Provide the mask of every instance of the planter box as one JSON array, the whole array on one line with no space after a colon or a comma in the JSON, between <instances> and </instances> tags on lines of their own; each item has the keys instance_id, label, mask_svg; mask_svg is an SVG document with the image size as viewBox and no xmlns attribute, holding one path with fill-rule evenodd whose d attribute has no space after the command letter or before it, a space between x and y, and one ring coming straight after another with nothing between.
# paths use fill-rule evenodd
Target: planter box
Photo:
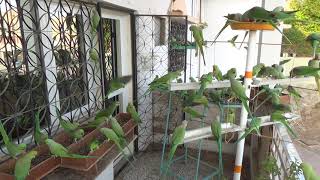
<instances>
[{"instance_id":1,"label":"planter box","mask_svg":"<svg viewBox=\"0 0 320 180\"><path fill-rule=\"evenodd\" d=\"M30 172L26 179L29 180L39 180L49 174L61 165L61 159L52 157L48 148L47 145L43 144L32 149L38 152L38 154L35 159L32 160L32 164L31 167ZM11 158L5 162L0 165L0 179L7 180L13 180L15 179L14 174L14 170L16 162L16 160ZM68 137L68 135L63 132L57 135L54 139L56 141L66 146L71 144L72 143L72 139Z\"/></svg>"},{"instance_id":2,"label":"planter box","mask_svg":"<svg viewBox=\"0 0 320 180\"><path fill-rule=\"evenodd\" d=\"M116 148L113 143L109 142L105 139L104 135L100 133L99 129L94 129L93 131L89 133L79 141L78 142L73 144L68 147L71 152L86 155L92 156L96 156L98 158L73 159L75 158L61 158L61 167L69 168L71 169L83 171L88 171L94 169L96 169L96 165L98 161L111 151L112 149ZM134 123L129 114L125 113L119 113L116 117L123 128L124 131L126 135L127 141L130 140L129 141L133 139L134 135L134 129L136 125ZM104 140L102 144L100 144L99 148L96 150L92 152L88 152L88 150L86 150L91 142L96 139L102 139ZM104 127L108 127L108 125L104 125Z\"/></svg>"}]
</instances>

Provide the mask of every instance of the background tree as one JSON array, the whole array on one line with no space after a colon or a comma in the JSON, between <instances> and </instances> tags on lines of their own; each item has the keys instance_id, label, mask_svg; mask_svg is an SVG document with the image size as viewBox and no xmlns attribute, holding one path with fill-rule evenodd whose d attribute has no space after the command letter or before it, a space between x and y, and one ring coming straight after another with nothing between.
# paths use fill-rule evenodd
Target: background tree
<instances>
[{"instance_id":1,"label":"background tree","mask_svg":"<svg viewBox=\"0 0 320 180\"><path fill-rule=\"evenodd\" d=\"M292 45L287 45L282 47L282 52L295 53L299 56L312 56L312 48L309 43L305 42L305 38L311 33L316 32L320 32L320 0L288 0L288 8L294 10L299 10L296 14L297 21L291 22L292 28L284 30L284 34L292 41ZM283 42L286 44L290 43L283 37Z\"/></svg>"}]
</instances>

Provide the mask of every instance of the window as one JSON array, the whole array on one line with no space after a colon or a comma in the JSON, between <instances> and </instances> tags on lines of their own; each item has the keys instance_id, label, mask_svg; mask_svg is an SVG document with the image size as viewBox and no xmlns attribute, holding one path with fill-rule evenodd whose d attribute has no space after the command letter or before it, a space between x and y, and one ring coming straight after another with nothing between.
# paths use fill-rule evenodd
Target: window
<instances>
[{"instance_id":1,"label":"window","mask_svg":"<svg viewBox=\"0 0 320 180\"><path fill-rule=\"evenodd\" d=\"M159 46L166 45L167 41L166 43L166 36L167 32L166 23L167 22L166 18L160 17L153 17L155 18L154 23L155 34L154 35L154 40L155 46Z\"/></svg>"}]
</instances>

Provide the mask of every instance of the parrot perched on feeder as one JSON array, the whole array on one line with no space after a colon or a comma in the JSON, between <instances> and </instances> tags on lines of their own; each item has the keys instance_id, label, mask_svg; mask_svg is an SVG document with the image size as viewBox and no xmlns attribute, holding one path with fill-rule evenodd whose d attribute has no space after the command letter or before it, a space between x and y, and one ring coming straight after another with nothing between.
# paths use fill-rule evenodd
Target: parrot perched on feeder
<instances>
[{"instance_id":1,"label":"parrot perched on feeder","mask_svg":"<svg viewBox=\"0 0 320 180\"><path fill-rule=\"evenodd\" d=\"M261 123L261 118L253 117L250 123L250 127L246 129L244 134L239 138L238 137L237 143L239 142L252 132L255 131L256 131L257 134L260 135L260 128L262 121Z\"/></svg>"},{"instance_id":2,"label":"parrot perched on feeder","mask_svg":"<svg viewBox=\"0 0 320 180\"><path fill-rule=\"evenodd\" d=\"M204 53L204 49L205 43L203 35L203 29L207 26L199 25L191 25L189 28L190 31L192 32L194 40L195 40L196 46L196 56L198 55L198 51L200 51L200 53L203 59L204 65L206 65Z\"/></svg>"},{"instance_id":3,"label":"parrot perched on feeder","mask_svg":"<svg viewBox=\"0 0 320 180\"><path fill-rule=\"evenodd\" d=\"M282 111L276 111L272 113L271 116L271 120L275 122L279 122L284 125L291 134L295 137L297 137L297 136L290 126L288 122L287 123L287 118L284 116Z\"/></svg>"},{"instance_id":4,"label":"parrot perched on feeder","mask_svg":"<svg viewBox=\"0 0 320 180\"><path fill-rule=\"evenodd\" d=\"M108 95L113 92L119 89L124 88L127 83L131 80L132 76L128 75L130 76L125 76L116 78L110 81L109 83L108 92L107 90L107 95Z\"/></svg>"},{"instance_id":5,"label":"parrot perched on feeder","mask_svg":"<svg viewBox=\"0 0 320 180\"><path fill-rule=\"evenodd\" d=\"M264 63L260 63L256 65L253 67L253 76L257 76L261 70L265 67L265 64Z\"/></svg>"},{"instance_id":6,"label":"parrot perched on feeder","mask_svg":"<svg viewBox=\"0 0 320 180\"><path fill-rule=\"evenodd\" d=\"M48 137L48 135L44 133L41 132L40 125L40 111L38 111L35 115L35 121L34 136L35 141L37 144L38 145L42 144Z\"/></svg>"},{"instance_id":7,"label":"parrot perched on feeder","mask_svg":"<svg viewBox=\"0 0 320 180\"><path fill-rule=\"evenodd\" d=\"M217 65L213 65L213 76L216 80L221 81L223 80L222 72L221 71Z\"/></svg>"},{"instance_id":8,"label":"parrot perched on feeder","mask_svg":"<svg viewBox=\"0 0 320 180\"><path fill-rule=\"evenodd\" d=\"M215 120L216 121L212 121L211 126L212 135L217 139L217 140L221 138L222 130L221 123L219 121Z\"/></svg>"},{"instance_id":9,"label":"parrot perched on feeder","mask_svg":"<svg viewBox=\"0 0 320 180\"><path fill-rule=\"evenodd\" d=\"M25 180L28 175L31 167L31 163L32 159L33 159L37 156L38 152L33 150L24 155L18 159L15 165L14 173L15 177L16 180Z\"/></svg>"},{"instance_id":10,"label":"parrot perched on feeder","mask_svg":"<svg viewBox=\"0 0 320 180\"><path fill-rule=\"evenodd\" d=\"M247 111L250 117L252 117L252 114L249 107L248 102L250 99L246 96L245 91L245 89L241 83L233 78L233 76L229 76L229 78L231 85L231 89L233 93L234 91L235 96L240 100Z\"/></svg>"},{"instance_id":11,"label":"parrot perched on feeder","mask_svg":"<svg viewBox=\"0 0 320 180\"><path fill-rule=\"evenodd\" d=\"M135 124L139 124L143 122L142 121L137 111L136 110L135 106L131 103L128 103L126 110L128 114L129 113L130 114Z\"/></svg>"},{"instance_id":12,"label":"parrot perched on feeder","mask_svg":"<svg viewBox=\"0 0 320 180\"><path fill-rule=\"evenodd\" d=\"M0 133L1 133L4 144L7 150L9 155L13 158L16 159L16 156L20 154L24 151L25 151L26 147L26 144L22 143L21 143L17 145L12 142L9 137L5 130L5 129L1 121L0 122Z\"/></svg>"},{"instance_id":13,"label":"parrot perched on feeder","mask_svg":"<svg viewBox=\"0 0 320 180\"><path fill-rule=\"evenodd\" d=\"M198 96L202 96L207 86L211 83L212 83L213 79L213 74L214 73L210 72L207 74L203 74L200 79L200 88L197 93Z\"/></svg>"},{"instance_id":14,"label":"parrot perched on feeder","mask_svg":"<svg viewBox=\"0 0 320 180\"><path fill-rule=\"evenodd\" d=\"M184 112L190 115L192 119L193 118L203 118L204 116L199 113L199 112L195 110L191 107L187 106L189 107L185 107L183 110L183 112Z\"/></svg>"},{"instance_id":15,"label":"parrot perched on feeder","mask_svg":"<svg viewBox=\"0 0 320 180\"><path fill-rule=\"evenodd\" d=\"M313 76L315 79L319 94L320 94L320 69L319 67L305 66L300 66L293 68L290 72L290 77L303 76ZM312 65L316 65L314 64L309 64Z\"/></svg>"},{"instance_id":16,"label":"parrot perched on feeder","mask_svg":"<svg viewBox=\"0 0 320 180\"><path fill-rule=\"evenodd\" d=\"M76 154L74 154L67 151L69 150L62 145L58 143L51 139L46 139L45 142L47 144L52 155L56 157L69 158L75 158L79 159L84 158L97 158L93 156L88 156Z\"/></svg>"},{"instance_id":17,"label":"parrot perched on feeder","mask_svg":"<svg viewBox=\"0 0 320 180\"><path fill-rule=\"evenodd\" d=\"M183 144L185 135L186 129L188 123L189 122L185 120L181 122L183 123L182 124L175 128L173 134L172 133L171 147L168 156L168 161L167 159L168 165L172 160L173 158L177 148L179 145ZM169 166L169 164L167 168L168 170Z\"/></svg>"},{"instance_id":18,"label":"parrot perched on feeder","mask_svg":"<svg viewBox=\"0 0 320 180\"><path fill-rule=\"evenodd\" d=\"M236 68L231 68L231 70L230 68L224 76L223 74L223 79L226 80L228 80L230 76L231 77L236 78L237 77L237 73Z\"/></svg>"},{"instance_id":19,"label":"parrot perched on feeder","mask_svg":"<svg viewBox=\"0 0 320 180\"><path fill-rule=\"evenodd\" d=\"M172 81L176 79L180 76L181 76L181 70L173 72L170 72L159 78L157 77L149 84L149 88L147 92L151 92L157 90L168 90L169 85Z\"/></svg>"}]
</instances>

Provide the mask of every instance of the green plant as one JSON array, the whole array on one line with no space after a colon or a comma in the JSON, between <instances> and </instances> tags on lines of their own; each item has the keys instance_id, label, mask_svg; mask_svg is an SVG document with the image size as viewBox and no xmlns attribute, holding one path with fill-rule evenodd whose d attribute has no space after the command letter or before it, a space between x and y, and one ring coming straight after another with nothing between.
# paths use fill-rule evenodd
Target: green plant
<instances>
[{"instance_id":1,"label":"green plant","mask_svg":"<svg viewBox=\"0 0 320 180\"><path fill-rule=\"evenodd\" d=\"M297 176L301 174L302 174L302 170L300 165L297 161L293 161L292 163L291 161L290 167L288 169L288 177L285 178L285 180L297 180Z\"/></svg>"},{"instance_id":2,"label":"green plant","mask_svg":"<svg viewBox=\"0 0 320 180\"><path fill-rule=\"evenodd\" d=\"M281 171L277 164L277 160L271 155L269 155L266 159L262 161L260 167L261 167L257 177L255 178L258 180L269 180L271 179L270 176L274 177L280 175L281 173Z\"/></svg>"}]
</instances>

